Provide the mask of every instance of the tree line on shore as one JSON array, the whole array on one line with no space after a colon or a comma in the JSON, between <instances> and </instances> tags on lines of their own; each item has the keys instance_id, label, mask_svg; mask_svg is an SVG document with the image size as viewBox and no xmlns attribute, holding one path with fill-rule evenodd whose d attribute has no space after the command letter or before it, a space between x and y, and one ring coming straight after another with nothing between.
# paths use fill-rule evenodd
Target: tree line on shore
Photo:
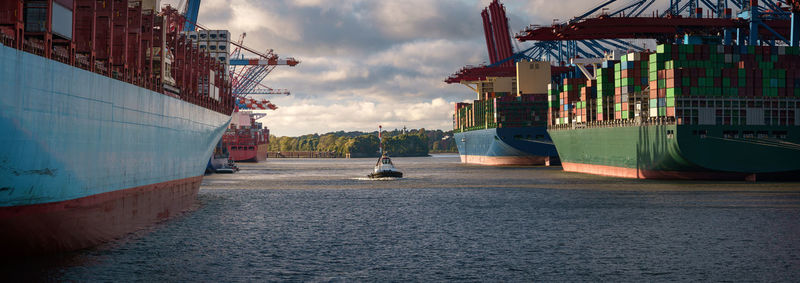
<instances>
[{"instance_id":1,"label":"tree line on shore","mask_svg":"<svg viewBox=\"0 0 800 283\"><path fill-rule=\"evenodd\" d=\"M316 151L333 152L336 156L343 157L348 154L352 157L377 157L379 153L378 131L368 132L353 131L349 132L340 131L323 134L312 134L295 137L282 137L270 136L269 152ZM429 130L422 129L382 131L384 151L393 156L401 157L420 156L426 156L430 153L445 152L457 152L452 131Z\"/></svg>"}]
</instances>

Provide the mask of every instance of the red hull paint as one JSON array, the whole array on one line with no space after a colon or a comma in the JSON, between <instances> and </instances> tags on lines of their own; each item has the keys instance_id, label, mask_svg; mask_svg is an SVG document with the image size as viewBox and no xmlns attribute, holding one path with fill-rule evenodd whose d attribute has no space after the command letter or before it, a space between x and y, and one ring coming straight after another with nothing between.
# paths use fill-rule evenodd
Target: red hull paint
<instances>
[{"instance_id":1,"label":"red hull paint","mask_svg":"<svg viewBox=\"0 0 800 283\"><path fill-rule=\"evenodd\" d=\"M193 206L203 176L189 178L115 191L73 200L51 203L0 208L0 250L7 255L20 255L41 254L76 250L97 245L143 228L188 209Z\"/></svg>"},{"instance_id":2,"label":"red hull paint","mask_svg":"<svg viewBox=\"0 0 800 283\"><path fill-rule=\"evenodd\" d=\"M267 157L267 144L261 144L256 146L256 149L251 150L249 149L245 150L235 149L233 148L234 146L229 147L230 158L236 162L258 162L265 161Z\"/></svg>"},{"instance_id":3,"label":"red hull paint","mask_svg":"<svg viewBox=\"0 0 800 283\"><path fill-rule=\"evenodd\" d=\"M545 165L548 157L536 156L491 156L469 155L460 155L461 161L462 163L483 165L496 166L517 166L540 165Z\"/></svg>"},{"instance_id":4,"label":"red hull paint","mask_svg":"<svg viewBox=\"0 0 800 283\"><path fill-rule=\"evenodd\" d=\"M649 170L601 165L562 162L563 171L572 172L584 173L604 176L639 179L674 179L697 180L744 180L755 181L755 174L728 172L714 172L692 171L665 171Z\"/></svg>"}]
</instances>

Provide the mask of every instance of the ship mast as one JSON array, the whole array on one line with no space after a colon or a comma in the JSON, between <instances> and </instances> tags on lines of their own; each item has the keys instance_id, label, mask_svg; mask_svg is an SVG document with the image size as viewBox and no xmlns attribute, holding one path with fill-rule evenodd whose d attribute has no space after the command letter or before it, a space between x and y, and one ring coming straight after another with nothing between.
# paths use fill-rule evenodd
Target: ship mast
<instances>
[{"instance_id":1,"label":"ship mast","mask_svg":"<svg viewBox=\"0 0 800 283\"><path fill-rule=\"evenodd\" d=\"M382 140L382 136L381 131L382 133L382 127L383 126L379 125L379 130L378 134L379 142L379 148L380 156L383 156Z\"/></svg>"}]
</instances>

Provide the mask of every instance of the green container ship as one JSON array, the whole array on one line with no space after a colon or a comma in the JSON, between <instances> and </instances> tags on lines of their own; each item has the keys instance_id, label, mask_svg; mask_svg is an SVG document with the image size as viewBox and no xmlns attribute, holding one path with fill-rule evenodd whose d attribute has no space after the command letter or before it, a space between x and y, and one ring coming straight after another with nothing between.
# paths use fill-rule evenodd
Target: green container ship
<instances>
[{"instance_id":1,"label":"green container ship","mask_svg":"<svg viewBox=\"0 0 800 283\"><path fill-rule=\"evenodd\" d=\"M800 61L800 49L793 47L701 45L660 45L655 53L629 53L616 58L606 58L595 79L571 79L550 86L550 112L548 132L554 143L565 171L631 178L688 179L761 179L774 177L783 178L800 176Z\"/></svg>"}]
</instances>

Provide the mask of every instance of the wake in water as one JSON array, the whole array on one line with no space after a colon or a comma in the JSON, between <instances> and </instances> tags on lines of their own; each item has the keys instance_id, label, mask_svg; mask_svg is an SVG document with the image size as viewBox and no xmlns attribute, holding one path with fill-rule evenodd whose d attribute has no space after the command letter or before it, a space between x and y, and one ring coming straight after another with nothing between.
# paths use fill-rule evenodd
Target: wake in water
<instances>
[{"instance_id":1,"label":"wake in water","mask_svg":"<svg viewBox=\"0 0 800 283\"><path fill-rule=\"evenodd\" d=\"M366 181L386 181L399 180L402 178L390 177L374 178L364 177L361 177L357 178L353 178L353 180Z\"/></svg>"}]
</instances>

